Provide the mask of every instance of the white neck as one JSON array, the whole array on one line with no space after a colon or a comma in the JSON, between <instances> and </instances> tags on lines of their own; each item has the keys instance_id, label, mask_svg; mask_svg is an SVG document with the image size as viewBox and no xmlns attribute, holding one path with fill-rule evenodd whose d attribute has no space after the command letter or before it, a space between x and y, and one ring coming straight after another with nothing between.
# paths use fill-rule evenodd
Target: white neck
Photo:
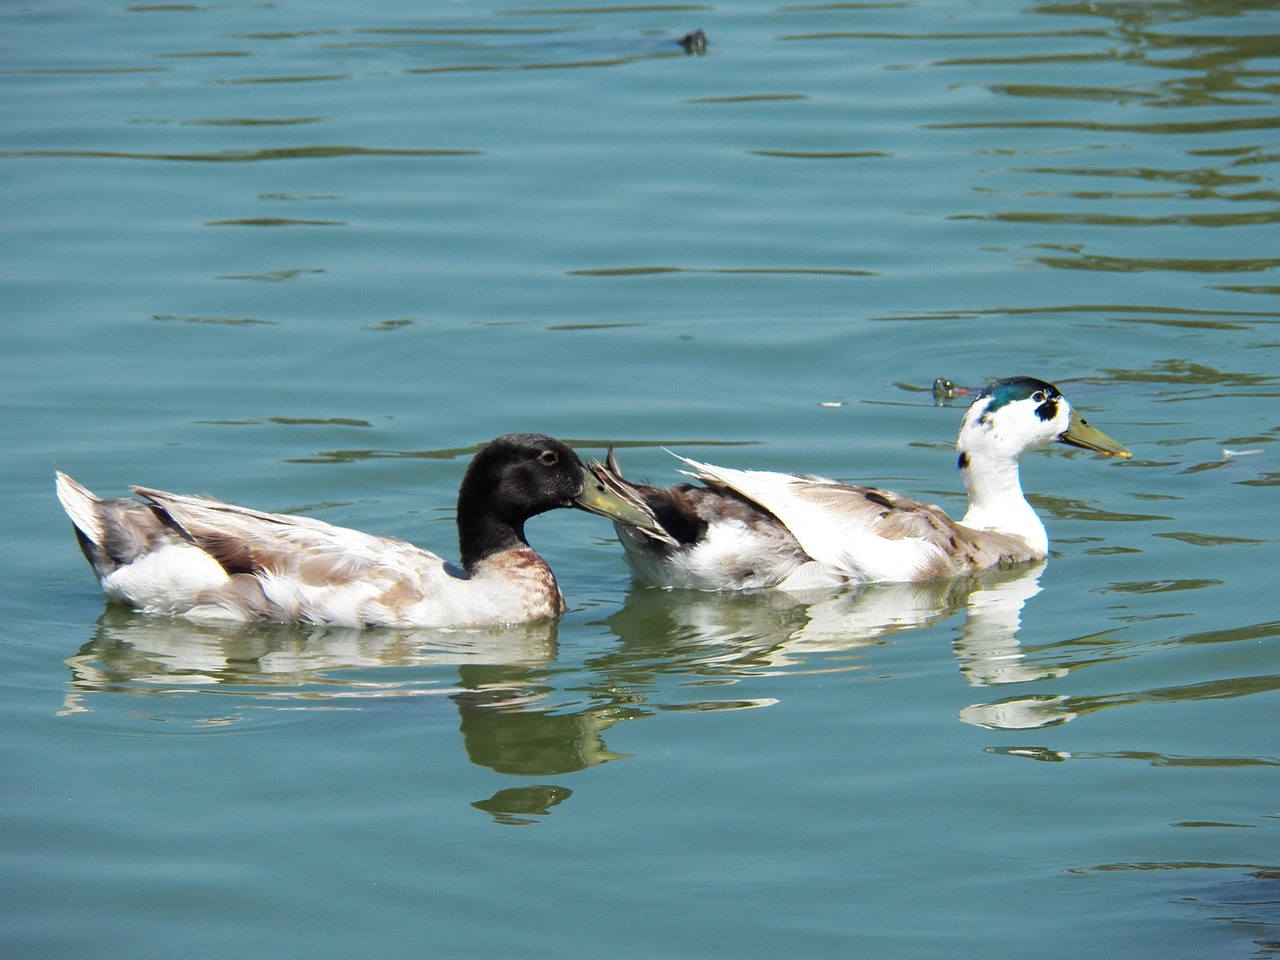
<instances>
[{"instance_id":1,"label":"white neck","mask_svg":"<svg viewBox=\"0 0 1280 960\"><path fill-rule=\"evenodd\" d=\"M1022 537L1037 552L1047 554L1048 540L1045 527L1025 497L1020 484L1017 458L980 443L977 450L960 446L961 454L968 458L968 466L961 466L961 476L968 492L968 510L961 523L969 528L1002 532Z\"/></svg>"}]
</instances>

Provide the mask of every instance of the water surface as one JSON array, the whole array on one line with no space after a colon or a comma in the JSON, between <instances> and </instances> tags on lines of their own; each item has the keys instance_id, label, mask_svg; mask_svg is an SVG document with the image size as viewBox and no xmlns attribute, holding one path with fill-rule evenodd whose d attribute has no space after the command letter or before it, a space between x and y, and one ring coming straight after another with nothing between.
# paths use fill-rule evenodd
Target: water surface
<instances>
[{"instance_id":1,"label":"water surface","mask_svg":"<svg viewBox=\"0 0 1280 960\"><path fill-rule=\"evenodd\" d=\"M0 628L6 949L23 957L514 955L579 957L952 956L1264 957L1277 955L1277 606L1274 583L1280 337L1276 13L1270 4L708 4L541 7L331 3L26 5L0 11L5 101L0 177L6 220L3 340L6 622ZM935 376L970 385L1021 372L1049 379L1136 456L1123 464L1064 448L1029 456L1022 475L1054 545L1048 566L916 587L877 586L805 599L689 594L633 586L605 522L559 511L529 525L571 602L562 621L502 631L351 631L274 625L209 629L106 608L51 492L55 464L106 496L135 483L193 492L405 537L453 556L453 501L467 458L490 437L519 429L554 433L595 457L614 444L627 471L664 483L678 477L667 448L724 465L811 472L882 485L963 511L952 446L963 402L933 403ZM672 42L697 27L710 38L702 56Z\"/></svg>"}]
</instances>

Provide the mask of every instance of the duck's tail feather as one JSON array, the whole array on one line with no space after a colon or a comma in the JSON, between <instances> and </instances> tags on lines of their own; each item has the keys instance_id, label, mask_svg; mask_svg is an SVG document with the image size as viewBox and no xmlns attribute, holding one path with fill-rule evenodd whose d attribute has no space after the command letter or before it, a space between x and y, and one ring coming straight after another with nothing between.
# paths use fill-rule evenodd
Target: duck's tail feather
<instances>
[{"instance_id":1,"label":"duck's tail feather","mask_svg":"<svg viewBox=\"0 0 1280 960\"><path fill-rule=\"evenodd\" d=\"M604 464L593 462L589 466L594 476L609 489L625 501L634 505L653 517L657 524L653 527L637 527L633 528L655 542L675 546L692 541L698 534L696 529L706 526L685 507L676 490L631 482L622 475L614 450L610 447Z\"/></svg>"},{"instance_id":2,"label":"duck's tail feather","mask_svg":"<svg viewBox=\"0 0 1280 960\"><path fill-rule=\"evenodd\" d=\"M79 535L96 544L103 539L102 525L94 508L100 501L90 490L61 471L55 471L57 496Z\"/></svg>"},{"instance_id":3,"label":"duck's tail feather","mask_svg":"<svg viewBox=\"0 0 1280 960\"><path fill-rule=\"evenodd\" d=\"M71 520L81 549L101 581L120 568L129 565L145 554L167 543L190 543L170 522L163 512L131 498L102 499L61 471L56 471L56 491L61 504Z\"/></svg>"}]
</instances>

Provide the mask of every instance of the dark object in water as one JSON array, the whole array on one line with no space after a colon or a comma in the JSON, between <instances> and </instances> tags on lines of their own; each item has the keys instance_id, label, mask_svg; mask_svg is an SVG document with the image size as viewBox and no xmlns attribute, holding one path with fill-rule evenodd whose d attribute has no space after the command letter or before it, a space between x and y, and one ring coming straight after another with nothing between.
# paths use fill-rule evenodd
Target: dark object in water
<instances>
[{"instance_id":1,"label":"dark object in water","mask_svg":"<svg viewBox=\"0 0 1280 960\"><path fill-rule=\"evenodd\" d=\"M676 43L683 48L686 54L695 55L702 55L706 52L707 44L707 38L703 30L697 29L679 37Z\"/></svg>"},{"instance_id":2,"label":"dark object in water","mask_svg":"<svg viewBox=\"0 0 1280 960\"><path fill-rule=\"evenodd\" d=\"M1254 958L1280 958L1280 871L1274 867L1262 867L1245 874L1238 879L1219 883L1188 892L1177 902L1198 908L1195 913L1212 918L1216 922L1239 931L1258 949L1245 948L1237 954Z\"/></svg>"},{"instance_id":3,"label":"dark object in water","mask_svg":"<svg viewBox=\"0 0 1280 960\"><path fill-rule=\"evenodd\" d=\"M969 388L960 386L945 378L936 378L933 384L933 396L936 404L941 404L946 401L954 399L960 396L969 396L975 392Z\"/></svg>"},{"instance_id":4,"label":"dark object in water","mask_svg":"<svg viewBox=\"0 0 1280 960\"><path fill-rule=\"evenodd\" d=\"M708 41L704 30L696 29L679 36L673 36L656 31L630 32L567 29L554 31L549 35L508 37L499 39L486 38L480 41L457 44L460 48L499 51L567 51L574 55L598 54L601 59L590 61L594 64L621 63L647 56L677 56L677 49L688 55L702 55L706 52Z\"/></svg>"}]
</instances>

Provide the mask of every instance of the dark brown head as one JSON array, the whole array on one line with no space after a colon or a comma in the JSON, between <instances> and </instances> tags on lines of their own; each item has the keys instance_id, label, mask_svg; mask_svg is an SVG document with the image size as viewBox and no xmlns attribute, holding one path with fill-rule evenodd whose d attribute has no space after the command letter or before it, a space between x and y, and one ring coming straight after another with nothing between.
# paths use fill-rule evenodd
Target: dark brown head
<instances>
[{"instance_id":1,"label":"dark brown head","mask_svg":"<svg viewBox=\"0 0 1280 960\"><path fill-rule=\"evenodd\" d=\"M570 506L583 489L582 464L575 452L559 440L541 434L509 434L493 440L478 452L470 463L460 489L458 505L459 519L469 513L491 513L510 523L521 523L531 517L551 509Z\"/></svg>"},{"instance_id":2,"label":"dark brown head","mask_svg":"<svg viewBox=\"0 0 1280 960\"><path fill-rule=\"evenodd\" d=\"M526 543L523 527L526 520L541 513L561 507L574 507L632 524L653 523L651 516L641 516L637 507L607 490L584 466L575 452L560 440L540 434L510 434L495 439L476 454L468 468L459 492L457 515L462 563L465 569L490 554Z\"/></svg>"}]
</instances>

